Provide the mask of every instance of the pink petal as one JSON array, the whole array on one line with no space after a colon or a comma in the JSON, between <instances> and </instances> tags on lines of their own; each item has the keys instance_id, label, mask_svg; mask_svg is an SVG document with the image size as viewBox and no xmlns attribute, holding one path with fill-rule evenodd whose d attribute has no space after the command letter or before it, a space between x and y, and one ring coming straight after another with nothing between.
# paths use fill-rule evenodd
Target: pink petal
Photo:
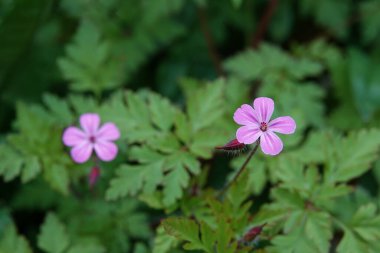
<instances>
[{"instance_id":1,"label":"pink petal","mask_svg":"<svg viewBox=\"0 0 380 253\"><path fill-rule=\"evenodd\" d=\"M255 142L262 134L263 132L256 126L242 126L237 130L236 135L237 140L241 143L247 144L251 144Z\"/></svg>"},{"instance_id":2,"label":"pink petal","mask_svg":"<svg viewBox=\"0 0 380 253\"><path fill-rule=\"evenodd\" d=\"M85 113L80 116L80 124L81 126L88 135L94 135L98 129L99 127L100 122L100 118L98 114L90 113Z\"/></svg>"},{"instance_id":3,"label":"pink petal","mask_svg":"<svg viewBox=\"0 0 380 253\"><path fill-rule=\"evenodd\" d=\"M120 138L120 134L119 130L114 123L105 123L98 131L96 134L97 139L102 140L108 141L112 141L116 140Z\"/></svg>"},{"instance_id":4,"label":"pink petal","mask_svg":"<svg viewBox=\"0 0 380 253\"><path fill-rule=\"evenodd\" d=\"M93 148L92 144L86 141L85 141L80 144L72 148L71 152L71 156L75 162L79 163L83 163L87 161L90 158Z\"/></svg>"},{"instance_id":5,"label":"pink petal","mask_svg":"<svg viewBox=\"0 0 380 253\"><path fill-rule=\"evenodd\" d=\"M292 134L295 132L296 126L294 119L289 116L282 116L284 117L279 117L269 122L268 126L269 130L283 134Z\"/></svg>"},{"instance_id":6,"label":"pink petal","mask_svg":"<svg viewBox=\"0 0 380 253\"><path fill-rule=\"evenodd\" d=\"M274 109L274 103L272 99L265 97L259 97L254 100L254 108L258 115L258 116L260 123L263 122L268 123L273 113Z\"/></svg>"},{"instance_id":7,"label":"pink petal","mask_svg":"<svg viewBox=\"0 0 380 253\"><path fill-rule=\"evenodd\" d=\"M264 132L260 139L260 144L262 151L266 154L271 155L275 155L279 154L282 150L283 148L283 144L280 138L274 133L270 131L265 131L267 132Z\"/></svg>"},{"instance_id":8,"label":"pink petal","mask_svg":"<svg viewBox=\"0 0 380 253\"><path fill-rule=\"evenodd\" d=\"M109 161L113 160L116 156L118 152L118 148L117 147L114 143L107 141L97 141L94 146L97 156L103 161Z\"/></svg>"},{"instance_id":9,"label":"pink petal","mask_svg":"<svg viewBox=\"0 0 380 253\"><path fill-rule=\"evenodd\" d=\"M260 124L259 120L255 111L250 105L244 104L234 112L234 120L237 124L244 125L258 125Z\"/></svg>"},{"instance_id":10,"label":"pink petal","mask_svg":"<svg viewBox=\"0 0 380 253\"><path fill-rule=\"evenodd\" d=\"M71 127L66 128L63 134L62 139L63 143L67 146L74 146L78 145L86 139L86 136L84 132L78 128L76 127L71 126Z\"/></svg>"}]
</instances>

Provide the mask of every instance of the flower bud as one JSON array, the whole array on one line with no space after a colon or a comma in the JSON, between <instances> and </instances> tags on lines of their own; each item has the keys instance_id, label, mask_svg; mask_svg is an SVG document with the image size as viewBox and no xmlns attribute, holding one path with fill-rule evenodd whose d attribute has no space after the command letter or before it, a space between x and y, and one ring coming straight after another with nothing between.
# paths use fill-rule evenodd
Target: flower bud
<instances>
[{"instance_id":1,"label":"flower bud","mask_svg":"<svg viewBox=\"0 0 380 253\"><path fill-rule=\"evenodd\" d=\"M241 143L236 139L234 139L232 140L223 146L219 146L215 149L227 151L242 150L244 149L246 145L242 143Z\"/></svg>"},{"instance_id":2,"label":"flower bud","mask_svg":"<svg viewBox=\"0 0 380 253\"><path fill-rule=\"evenodd\" d=\"M252 228L244 235L243 240L243 241L248 242L250 242L257 238L257 236L261 233L263 228L266 224L266 223L260 226L257 226Z\"/></svg>"},{"instance_id":3,"label":"flower bud","mask_svg":"<svg viewBox=\"0 0 380 253\"><path fill-rule=\"evenodd\" d=\"M88 181L90 188L94 188L93 187L96 183L100 175L100 169L96 166L92 168L89 175L88 176Z\"/></svg>"}]
</instances>

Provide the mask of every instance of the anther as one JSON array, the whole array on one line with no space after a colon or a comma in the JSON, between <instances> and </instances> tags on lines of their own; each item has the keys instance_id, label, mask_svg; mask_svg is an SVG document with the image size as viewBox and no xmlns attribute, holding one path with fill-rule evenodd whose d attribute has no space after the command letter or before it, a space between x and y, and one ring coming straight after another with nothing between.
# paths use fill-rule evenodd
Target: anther
<instances>
[{"instance_id":1,"label":"anther","mask_svg":"<svg viewBox=\"0 0 380 253\"><path fill-rule=\"evenodd\" d=\"M268 127L266 123L265 122L261 122L260 126L260 130L264 132L267 131Z\"/></svg>"}]
</instances>

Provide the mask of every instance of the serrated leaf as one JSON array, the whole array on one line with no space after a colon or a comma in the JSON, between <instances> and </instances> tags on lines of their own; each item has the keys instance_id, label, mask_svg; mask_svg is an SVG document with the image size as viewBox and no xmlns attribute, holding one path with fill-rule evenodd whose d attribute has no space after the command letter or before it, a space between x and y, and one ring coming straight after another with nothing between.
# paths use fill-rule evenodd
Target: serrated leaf
<instances>
[{"instance_id":1,"label":"serrated leaf","mask_svg":"<svg viewBox=\"0 0 380 253\"><path fill-rule=\"evenodd\" d=\"M212 154L215 150L215 147L221 143L225 142L225 137L221 132L216 129L212 129L211 128L207 129L204 129L199 131L193 135L193 138L190 144L190 151L195 155L202 158L209 159L211 158Z\"/></svg>"},{"instance_id":2,"label":"serrated leaf","mask_svg":"<svg viewBox=\"0 0 380 253\"><path fill-rule=\"evenodd\" d=\"M191 126L185 114L181 112L177 112L175 119L175 133L180 140L186 143L190 142L190 140L192 132Z\"/></svg>"},{"instance_id":3,"label":"serrated leaf","mask_svg":"<svg viewBox=\"0 0 380 253\"><path fill-rule=\"evenodd\" d=\"M370 165L378 156L378 151L380 143L380 132L377 130L373 130L367 131L363 130L359 132L351 134L347 137L337 144L337 158L329 162L331 167L326 176L328 182L339 182L346 181L359 176L370 169Z\"/></svg>"},{"instance_id":4,"label":"serrated leaf","mask_svg":"<svg viewBox=\"0 0 380 253\"><path fill-rule=\"evenodd\" d=\"M26 159L23 170L22 171L21 179L23 183L25 183L31 180L37 176L40 172L41 171L41 167L38 158L35 156L31 156L31 157Z\"/></svg>"},{"instance_id":5,"label":"serrated leaf","mask_svg":"<svg viewBox=\"0 0 380 253\"><path fill-rule=\"evenodd\" d=\"M207 84L204 88L198 89L192 94L188 97L187 106L187 111L192 129L194 133L209 126L222 115L223 111L224 111L223 100L224 81L221 79L211 83Z\"/></svg>"},{"instance_id":6,"label":"serrated leaf","mask_svg":"<svg viewBox=\"0 0 380 253\"><path fill-rule=\"evenodd\" d=\"M67 126L71 124L73 121L73 116L71 112L68 104L66 100L60 99L53 95L49 94L45 94L43 97L43 100L46 105L51 113L51 115L57 122L63 126Z\"/></svg>"},{"instance_id":7,"label":"serrated leaf","mask_svg":"<svg viewBox=\"0 0 380 253\"><path fill-rule=\"evenodd\" d=\"M173 126L175 114L175 109L168 100L156 94L152 93L149 97L149 107L151 112L152 118L152 122L163 131L168 131Z\"/></svg>"},{"instance_id":8,"label":"serrated leaf","mask_svg":"<svg viewBox=\"0 0 380 253\"><path fill-rule=\"evenodd\" d=\"M22 236L18 235L15 226L12 224L8 224L5 228L1 228L3 229L2 233L2 237L0 239L0 252L3 253L32 253L32 250L27 240Z\"/></svg>"},{"instance_id":9,"label":"serrated leaf","mask_svg":"<svg viewBox=\"0 0 380 253\"><path fill-rule=\"evenodd\" d=\"M146 191L151 193L160 182L162 179L161 164L158 164L152 168L143 165L137 166L128 166L124 165L120 167L117 171L117 177L111 180L109 189L107 191L106 196L107 200L114 200L118 198L123 197L127 195L136 195L144 186L144 182L145 184L148 179L146 187L147 189ZM148 173L152 171L153 173ZM159 175L156 174L159 173Z\"/></svg>"},{"instance_id":10,"label":"serrated leaf","mask_svg":"<svg viewBox=\"0 0 380 253\"><path fill-rule=\"evenodd\" d=\"M55 214L49 213L45 218L44 222L41 228L38 238L38 247L46 252L51 253L61 253L65 251L69 245L70 241L64 225L58 218Z\"/></svg>"},{"instance_id":11,"label":"serrated leaf","mask_svg":"<svg viewBox=\"0 0 380 253\"><path fill-rule=\"evenodd\" d=\"M333 234L332 235L331 217L327 213L321 212L312 212L307 212L307 220L305 226L305 232L308 238L310 238L321 253L324 252L328 252L330 245L330 240Z\"/></svg>"},{"instance_id":12,"label":"serrated leaf","mask_svg":"<svg viewBox=\"0 0 380 253\"><path fill-rule=\"evenodd\" d=\"M250 49L240 53L228 59L224 64L225 69L240 78L247 81L268 76L278 73L286 76L291 79L301 80L305 77L315 75L322 71L322 66L316 62L306 58L302 58L298 59L286 53L279 48L269 44L261 44L259 50L253 51L255 50Z\"/></svg>"},{"instance_id":13,"label":"serrated leaf","mask_svg":"<svg viewBox=\"0 0 380 253\"><path fill-rule=\"evenodd\" d=\"M165 205L170 206L168 205L174 204L176 200L182 197L183 191L183 187L184 189L188 185L190 177L189 176L184 167L180 166L175 168L165 176L164 180L164 184L165 186L163 191L164 195L163 201Z\"/></svg>"},{"instance_id":14,"label":"serrated leaf","mask_svg":"<svg viewBox=\"0 0 380 253\"><path fill-rule=\"evenodd\" d=\"M177 244L178 244L176 239L172 236L169 235L165 233L164 227L161 224L157 229L156 235L154 240L153 249L153 253L168 253L170 249L174 248Z\"/></svg>"},{"instance_id":15,"label":"serrated leaf","mask_svg":"<svg viewBox=\"0 0 380 253\"><path fill-rule=\"evenodd\" d=\"M7 182L12 180L19 175L21 171L21 167L23 164L23 160L14 152L4 153L6 160L5 158L2 162L1 171L3 175L5 181Z\"/></svg>"},{"instance_id":16,"label":"serrated leaf","mask_svg":"<svg viewBox=\"0 0 380 253\"><path fill-rule=\"evenodd\" d=\"M213 235L212 231L206 224L202 223L198 225L195 221L182 218L170 218L163 221L162 224L165 230L168 234L173 236L179 239L188 242L184 246L185 249L190 250L204 250L205 252L212 253L213 251L213 245L214 241L212 239L212 235ZM202 230L203 234L200 234L200 230Z\"/></svg>"},{"instance_id":17,"label":"serrated leaf","mask_svg":"<svg viewBox=\"0 0 380 253\"><path fill-rule=\"evenodd\" d=\"M318 253L320 252L316 246L314 245L316 244L311 243L312 241L307 238L303 232L304 232L302 227L299 227L294 229L291 233L284 235L277 236L271 241L274 245L275 252L294 253L302 253L306 252L313 253Z\"/></svg>"},{"instance_id":18,"label":"serrated leaf","mask_svg":"<svg viewBox=\"0 0 380 253\"><path fill-rule=\"evenodd\" d=\"M372 203L365 205L361 206L353 216L351 220L344 229L344 236L337 249L337 252L346 252L350 253L356 252L373 253L377 252L380 248L380 244L378 240L380 236L380 215L378 214L376 206Z\"/></svg>"},{"instance_id":19,"label":"serrated leaf","mask_svg":"<svg viewBox=\"0 0 380 253\"><path fill-rule=\"evenodd\" d=\"M50 166L46 166L48 167L44 170L44 174L47 181L54 189L60 192L65 195L68 195L69 191L68 187L69 183L69 176L66 168L63 166L59 164L53 164Z\"/></svg>"},{"instance_id":20,"label":"serrated leaf","mask_svg":"<svg viewBox=\"0 0 380 253\"><path fill-rule=\"evenodd\" d=\"M343 238L339 244L337 248L337 252L342 253L354 253L358 252L369 253L371 252L369 248L367 246L365 242L363 242L355 236L353 232L349 230L345 230Z\"/></svg>"},{"instance_id":21,"label":"serrated leaf","mask_svg":"<svg viewBox=\"0 0 380 253\"><path fill-rule=\"evenodd\" d=\"M64 77L72 82L70 88L76 91L85 91L89 90L98 94L104 90L116 87L121 84L120 79L120 62L113 58L110 47L110 44L106 41L102 40L100 31L94 24L87 20L82 22L77 32L73 43L66 48L67 57L58 60L58 64L63 73Z\"/></svg>"}]
</instances>

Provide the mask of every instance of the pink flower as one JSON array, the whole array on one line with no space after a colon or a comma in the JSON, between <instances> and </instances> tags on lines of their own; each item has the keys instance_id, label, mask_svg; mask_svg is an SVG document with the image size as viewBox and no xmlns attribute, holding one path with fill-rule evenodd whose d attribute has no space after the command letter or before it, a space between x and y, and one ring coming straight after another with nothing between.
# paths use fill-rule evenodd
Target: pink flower
<instances>
[{"instance_id":1,"label":"pink flower","mask_svg":"<svg viewBox=\"0 0 380 253\"><path fill-rule=\"evenodd\" d=\"M72 126L68 127L64 132L62 137L63 143L67 146L72 147L71 152L71 156L74 161L78 163L84 163L89 159L94 149L99 159L103 161L110 161L114 159L118 152L118 148L112 141L119 139L120 133L115 124L107 122L99 128L100 123L100 119L99 115L92 113L87 113L80 116L80 124L82 129Z\"/></svg>"},{"instance_id":2,"label":"pink flower","mask_svg":"<svg viewBox=\"0 0 380 253\"><path fill-rule=\"evenodd\" d=\"M283 134L291 134L295 132L296 124L292 117L287 116L279 117L271 121L270 119L274 110L274 103L272 99L264 97L254 99L253 107L249 105L245 104L236 110L233 117L235 122L242 126L237 130L236 135L238 142L246 144L251 144L260 139L260 145L263 152L269 155L277 155L283 150L283 144L280 138L275 133L275 132Z\"/></svg>"}]
</instances>

